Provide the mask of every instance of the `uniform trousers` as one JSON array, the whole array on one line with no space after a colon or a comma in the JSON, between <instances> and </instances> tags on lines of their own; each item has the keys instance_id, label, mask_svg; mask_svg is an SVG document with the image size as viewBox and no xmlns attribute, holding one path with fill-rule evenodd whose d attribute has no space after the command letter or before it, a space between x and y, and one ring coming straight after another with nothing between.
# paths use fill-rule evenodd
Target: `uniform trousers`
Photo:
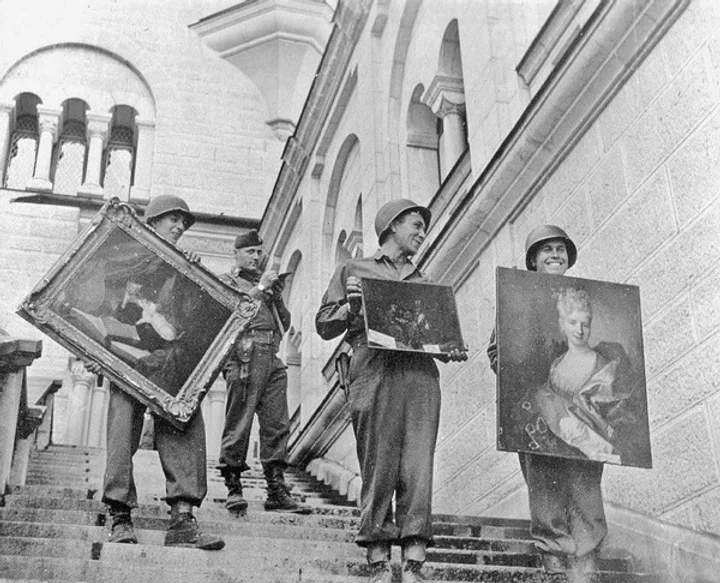
<instances>
[{"instance_id":1,"label":"uniform trousers","mask_svg":"<svg viewBox=\"0 0 720 583\"><path fill-rule=\"evenodd\" d=\"M221 470L226 468L240 472L250 469L246 462L254 414L257 414L259 423L260 459L264 467L278 463L285 465L290 427L287 400L287 376L286 367L276 355L275 345L256 343L253 347L249 365L249 377L245 380L240 379L238 363L232 360L226 370L227 393L225 423L218 466Z\"/></svg>"},{"instance_id":2,"label":"uniform trousers","mask_svg":"<svg viewBox=\"0 0 720 583\"><path fill-rule=\"evenodd\" d=\"M601 485L603 464L598 462L563 458L525 453L520 453L519 458L524 477L528 486L531 521L531 533L539 549L548 553L581 556L595 550L602 542L608 530L604 512Z\"/></svg>"},{"instance_id":3,"label":"uniform trousers","mask_svg":"<svg viewBox=\"0 0 720 583\"><path fill-rule=\"evenodd\" d=\"M354 347L349 373L349 400L362 479L361 502L361 522L356 541L360 546L373 547L380 543L423 541L423 545L432 543L432 491L434 455L438 429L441 401L437 367L430 356L374 350L359 344ZM393 513L393 497L395 497L395 508Z\"/></svg>"},{"instance_id":4,"label":"uniform trousers","mask_svg":"<svg viewBox=\"0 0 720 583\"><path fill-rule=\"evenodd\" d=\"M205 427L201 411L199 407L183 431L157 415L154 420L155 444L166 480L166 502L171 505L177 501L184 501L199 507L207 492ZM137 507L137 493L133 473L133 457L139 446L146 406L115 385L111 383L107 419L107 456L103 492L103 503L119 502L131 508Z\"/></svg>"}]
</instances>

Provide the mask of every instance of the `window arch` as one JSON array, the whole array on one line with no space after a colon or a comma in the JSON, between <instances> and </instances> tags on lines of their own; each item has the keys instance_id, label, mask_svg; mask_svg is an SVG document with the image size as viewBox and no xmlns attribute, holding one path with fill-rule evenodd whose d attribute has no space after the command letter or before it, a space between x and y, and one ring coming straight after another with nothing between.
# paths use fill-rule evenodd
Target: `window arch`
<instances>
[{"instance_id":1,"label":"window arch","mask_svg":"<svg viewBox=\"0 0 720 583\"><path fill-rule=\"evenodd\" d=\"M104 154L103 173L103 187L107 198L116 196L122 200L128 200L130 193L130 189L133 180L135 157L135 123L136 111L129 106L121 105L114 108L112 124L107 147Z\"/></svg>"},{"instance_id":2,"label":"window arch","mask_svg":"<svg viewBox=\"0 0 720 583\"><path fill-rule=\"evenodd\" d=\"M438 145L437 118L430 108L420 100L424 90L424 85L418 84L413 92L408 108L406 125L407 141L406 155L407 159L407 180L408 196L423 205L429 201L440 185L440 163Z\"/></svg>"},{"instance_id":3,"label":"window arch","mask_svg":"<svg viewBox=\"0 0 720 583\"><path fill-rule=\"evenodd\" d=\"M86 44L67 43L43 47L26 55L10 67L0 82L0 116L5 116L0 140L11 147L1 150L0 170L4 170L1 183L8 188L29 189L65 195L117 196L124 200L147 198L150 190L155 110L154 98L145 80L126 60L105 50ZM87 76L86 70L104 71L103 76ZM73 66L78 62L86 63L83 69Z\"/></svg>"},{"instance_id":4,"label":"window arch","mask_svg":"<svg viewBox=\"0 0 720 583\"><path fill-rule=\"evenodd\" d=\"M76 195L83 181L86 157L86 113L88 106L84 101L77 99L69 99L63 105L62 121L58 140L54 148L52 176L53 190L56 194Z\"/></svg>"},{"instance_id":5,"label":"window arch","mask_svg":"<svg viewBox=\"0 0 720 583\"><path fill-rule=\"evenodd\" d=\"M356 135L351 134L344 141L337 154L331 175L325 207L325 213L323 229L323 247L326 260L325 264L327 271L324 275L329 277L337 261L348 258L349 252L345 246L348 239L352 233L357 219L357 201L360 196L362 179L360 152L360 143Z\"/></svg>"},{"instance_id":6,"label":"window arch","mask_svg":"<svg viewBox=\"0 0 720 583\"><path fill-rule=\"evenodd\" d=\"M468 146L464 85L458 21L454 19L448 25L445 30L439 53L437 72L422 100L433 112L438 119L437 131L440 177L443 181Z\"/></svg>"},{"instance_id":7,"label":"window arch","mask_svg":"<svg viewBox=\"0 0 720 583\"><path fill-rule=\"evenodd\" d=\"M4 180L3 184L5 188L16 189L25 189L28 182L33 176L39 139L38 116L37 107L41 102L39 97L31 93L22 93L16 97L15 102L14 118L11 129L10 147L7 158Z\"/></svg>"}]
</instances>

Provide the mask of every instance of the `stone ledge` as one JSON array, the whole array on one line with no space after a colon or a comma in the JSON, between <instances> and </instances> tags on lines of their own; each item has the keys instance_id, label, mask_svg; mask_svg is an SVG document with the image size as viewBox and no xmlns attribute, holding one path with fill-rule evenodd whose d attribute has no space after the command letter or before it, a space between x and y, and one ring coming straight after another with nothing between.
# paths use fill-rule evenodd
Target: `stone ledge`
<instances>
[{"instance_id":1,"label":"stone ledge","mask_svg":"<svg viewBox=\"0 0 720 583\"><path fill-rule=\"evenodd\" d=\"M0 372L6 373L16 371L31 364L36 358L40 357L42 350L42 340L35 340L19 339L0 333Z\"/></svg>"},{"instance_id":2,"label":"stone ledge","mask_svg":"<svg viewBox=\"0 0 720 583\"><path fill-rule=\"evenodd\" d=\"M651 572L667 575L669 581L680 581L684 583L717 580L717 575L720 570L720 538L695 532L685 528L660 521L606 502L606 510L609 526L607 545L623 548L633 555L641 566Z\"/></svg>"}]
</instances>

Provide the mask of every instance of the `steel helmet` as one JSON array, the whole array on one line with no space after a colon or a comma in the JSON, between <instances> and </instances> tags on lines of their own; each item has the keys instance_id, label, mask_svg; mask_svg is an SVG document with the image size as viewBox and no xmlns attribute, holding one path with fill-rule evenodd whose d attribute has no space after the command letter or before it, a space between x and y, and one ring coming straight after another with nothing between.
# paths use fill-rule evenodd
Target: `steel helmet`
<instances>
[{"instance_id":1,"label":"steel helmet","mask_svg":"<svg viewBox=\"0 0 720 583\"><path fill-rule=\"evenodd\" d=\"M427 228L429 226L431 218L431 212L426 208L408 199L395 199L383 205L377 213L374 225L378 240L389 227L392 222L400 215L408 211L416 211L420 213L424 220Z\"/></svg>"},{"instance_id":2,"label":"steel helmet","mask_svg":"<svg viewBox=\"0 0 720 583\"><path fill-rule=\"evenodd\" d=\"M569 264L568 268L572 267L575 263L577 258L577 250L575 245L563 229L553 225L541 225L530 232L527 237L525 247L525 263L528 270L536 271L536 267L531 263L531 259L535 258L538 246L544 242L553 239L562 239L566 246Z\"/></svg>"},{"instance_id":3,"label":"steel helmet","mask_svg":"<svg viewBox=\"0 0 720 583\"><path fill-rule=\"evenodd\" d=\"M179 212L184 216L187 222L187 228L190 228L197 218L191 213L187 204L182 198L172 195L160 195L150 200L144 212L144 219L146 223L165 214L173 212Z\"/></svg>"}]
</instances>

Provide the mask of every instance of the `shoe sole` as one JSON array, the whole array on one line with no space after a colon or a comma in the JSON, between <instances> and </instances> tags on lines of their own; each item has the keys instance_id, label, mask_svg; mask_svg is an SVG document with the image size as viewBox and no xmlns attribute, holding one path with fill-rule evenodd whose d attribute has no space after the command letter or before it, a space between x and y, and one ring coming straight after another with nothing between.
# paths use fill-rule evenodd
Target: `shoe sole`
<instances>
[{"instance_id":1,"label":"shoe sole","mask_svg":"<svg viewBox=\"0 0 720 583\"><path fill-rule=\"evenodd\" d=\"M312 514L313 512L312 508L288 509L269 509L265 508L265 511L269 512L282 513L287 513L303 515Z\"/></svg>"},{"instance_id":2,"label":"shoe sole","mask_svg":"<svg viewBox=\"0 0 720 583\"><path fill-rule=\"evenodd\" d=\"M164 547L175 548L188 548L200 550L205 550L209 551L220 550L225 547L225 541L219 541L218 542L211 544L203 546L198 546L192 543L187 543L165 544Z\"/></svg>"},{"instance_id":3,"label":"shoe sole","mask_svg":"<svg viewBox=\"0 0 720 583\"><path fill-rule=\"evenodd\" d=\"M229 512L233 512L243 511L247 510L247 509L249 505L247 501L243 501L245 502L241 502L233 504L227 504L227 502L225 506L226 508Z\"/></svg>"}]
</instances>

